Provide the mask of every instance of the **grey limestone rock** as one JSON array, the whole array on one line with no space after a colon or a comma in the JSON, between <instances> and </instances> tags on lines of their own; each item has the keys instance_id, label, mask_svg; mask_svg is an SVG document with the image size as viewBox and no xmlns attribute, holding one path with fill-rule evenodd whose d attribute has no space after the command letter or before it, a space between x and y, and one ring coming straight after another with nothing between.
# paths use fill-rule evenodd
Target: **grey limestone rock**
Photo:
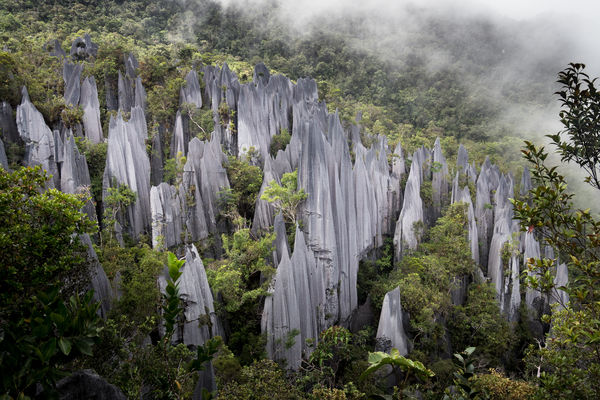
<instances>
[{"instance_id":1,"label":"grey limestone rock","mask_svg":"<svg viewBox=\"0 0 600 400\"><path fill-rule=\"evenodd\" d=\"M82 60L90 56L96 57L98 49L98 45L92 42L90 35L86 33L83 38L76 38L72 44L71 48L70 53L71 58L75 60Z\"/></svg>"},{"instance_id":2,"label":"grey limestone rock","mask_svg":"<svg viewBox=\"0 0 600 400\"><path fill-rule=\"evenodd\" d=\"M377 339L390 339L392 348L397 348L401 355L406 355L409 350L409 342L403 326L403 318L400 291L399 287L397 287L385 295L381 311L379 323L376 335Z\"/></svg>"},{"instance_id":3,"label":"grey limestone rock","mask_svg":"<svg viewBox=\"0 0 600 400\"><path fill-rule=\"evenodd\" d=\"M417 150L414 154L412 159L411 168L404 191L404 197L402 209L397 222L394 237L394 244L396 251L396 260L401 259L406 249L415 250L420 239L420 231L419 226L424 223L423 201L420 196L420 191L422 179L422 168L425 157L422 150Z\"/></svg>"},{"instance_id":4,"label":"grey limestone rock","mask_svg":"<svg viewBox=\"0 0 600 400\"><path fill-rule=\"evenodd\" d=\"M434 219L437 219L441 214L442 207L448 204L448 184L447 177L449 173L445 157L443 155L439 138L437 138L434 145L433 154L432 179L432 193L434 213Z\"/></svg>"},{"instance_id":5,"label":"grey limestone rock","mask_svg":"<svg viewBox=\"0 0 600 400\"><path fill-rule=\"evenodd\" d=\"M19 131L18 131L13 114L13 110L9 103L3 100L0 106L0 131L2 135L3 140L8 143L20 143Z\"/></svg>"},{"instance_id":6,"label":"grey limestone rock","mask_svg":"<svg viewBox=\"0 0 600 400\"><path fill-rule=\"evenodd\" d=\"M275 265L278 265L282 258L284 253L287 253L289 256L290 251L287 238L285 223L282 214L278 213L275 217L273 227L274 225L274 232L276 236L274 244L275 244Z\"/></svg>"},{"instance_id":7,"label":"grey limestone rock","mask_svg":"<svg viewBox=\"0 0 600 400\"><path fill-rule=\"evenodd\" d=\"M59 40L55 39L45 45L45 50L50 52L50 56L56 57L60 59L64 59L67 57L66 53L62 47L61 43Z\"/></svg>"},{"instance_id":8,"label":"grey limestone rock","mask_svg":"<svg viewBox=\"0 0 600 400\"><path fill-rule=\"evenodd\" d=\"M461 172L466 174L469 163L468 160L468 153L465 147L461 144L459 146L457 158L457 164L458 172Z\"/></svg>"},{"instance_id":9,"label":"grey limestone rock","mask_svg":"<svg viewBox=\"0 0 600 400\"><path fill-rule=\"evenodd\" d=\"M182 274L178 280L180 295L184 304L184 315L185 319L183 327L183 337L180 337L180 333L176 329L172 341L177 342L181 340L184 344L197 346L202 345L210 338L218 335L223 336L222 327L214 309L213 296L209 286L204 266L195 245L186 245L185 259L185 263L182 269ZM159 284L163 293L166 286L166 280L164 275L159 278Z\"/></svg>"},{"instance_id":10,"label":"grey limestone rock","mask_svg":"<svg viewBox=\"0 0 600 400\"><path fill-rule=\"evenodd\" d=\"M175 158L179 152L183 156L187 156L187 151L189 140L189 135L184 131L182 117L180 111L177 111L172 137L170 148L171 150L171 158Z\"/></svg>"},{"instance_id":11,"label":"grey limestone rock","mask_svg":"<svg viewBox=\"0 0 600 400\"><path fill-rule=\"evenodd\" d=\"M219 193L230 188L226 171L223 164L228 160L221 148L220 138L216 135L213 135L210 141L204 142L197 138L193 138L189 143L187 162L184 168L184 186L190 190L194 187L194 197L196 221L198 230L195 234L201 236L205 234L203 229L205 229L210 233L217 233L217 217L219 213L218 205ZM200 213L203 212L204 220L203 222Z\"/></svg>"},{"instance_id":12,"label":"grey limestone rock","mask_svg":"<svg viewBox=\"0 0 600 400\"><path fill-rule=\"evenodd\" d=\"M257 84L261 84L265 86L269 83L270 73L267 67L261 62L255 66L253 74L253 81Z\"/></svg>"},{"instance_id":13,"label":"grey limestone rock","mask_svg":"<svg viewBox=\"0 0 600 400\"><path fill-rule=\"evenodd\" d=\"M274 206L266 200L262 200L261 197L268 186L273 180L280 185L280 176L273 171L271 158L270 156L266 158L263 171L263 182L259 192L255 206L255 210L252 228L252 232L257 233L263 231L267 231L269 227L274 225Z\"/></svg>"},{"instance_id":14,"label":"grey limestone rock","mask_svg":"<svg viewBox=\"0 0 600 400\"><path fill-rule=\"evenodd\" d=\"M126 112L130 112L131 108L135 103L135 97L132 79L127 75L123 75L120 70L118 73L118 106L120 110Z\"/></svg>"},{"instance_id":15,"label":"grey limestone rock","mask_svg":"<svg viewBox=\"0 0 600 400\"><path fill-rule=\"evenodd\" d=\"M59 184L59 176L55 158L56 152L55 147L54 134L46 124L42 115L30 101L29 96L25 87L23 87L22 98L22 102L17 108L17 127L20 135L26 146L25 153L24 165L29 166L41 165L53 178L48 180L49 187L57 187Z\"/></svg>"},{"instance_id":16,"label":"grey limestone rock","mask_svg":"<svg viewBox=\"0 0 600 400\"><path fill-rule=\"evenodd\" d=\"M83 110L83 115L82 119L85 136L93 143L100 143L103 139L103 134L100 117L100 107L96 83L94 77L90 76L85 78L81 87L81 91L80 104Z\"/></svg>"},{"instance_id":17,"label":"grey limestone rock","mask_svg":"<svg viewBox=\"0 0 600 400\"><path fill-rule=\"evenodd\" d=\"M182 231L183 207L181 199L175 187L164 182L157 186L152 186L150 193L150 205L152 217L152 247L159 249L163 249L170 248L180 243Z\"/></svg>"},{"instance_id":18,"label":"grey limestone rock","mask_svg":"<svg viewBox=\"0 0 600 400\"><path fill-rule=\"evenodd\" d=\"M85 400L89 399L102 400L125 400L126 396L122 393L120 389L111 384L91 370L82 370L76 372L69 376L58 381L56 385L59 400Z\"/></svg>"},{"instance_id":19,"label":"grey limestone rock","mask_svg":"<svg viewBox=\"0 0 600 400\"><path fill-rule=\"evenodd\" d=\"M150 193L150 163L146 151L146 146L144 140L148 132L143 132L145 125L144 110L133 108L131 118L127 123L119 112L116 118L111 117L109 128L107 156L103 180L103 196L107 197L107 188L126 184L136 195L136 201L126 209L125 219L121 225L133 238L137 238L141 233L148 231L151 224Z\"/></svg>"},{"instance_id":20,"label":"grey limestone rock","mask_svg":"<svg viewBox=\"0 0 600 400\"><path fill-rule=\"evenodd\" d=\"M540 259L541 255L540 247L538 242L535 238L533 232L526 232L521 234L522 238L523 264L523 270L526 270L529 258ZM542 293L538 291L528 287L526 291L525 301L527 305L531 309L535 308L534 304L536 300L542 297Z\"/></svg>"},{"instance_id":21,"label":"grey limestone rock","mask_svg":"<svg viewBox=\"0 0 600 400\"><path fill-rule=\"evenodd\" d=\"M146 111L147 105L147 95L144 87L143 86L141 77L138 76L135 80L134 97L134 105Z\"/></svg>"},{"instance_id":22,"label":"grey limestone rock","mask_svg":"<svg viewBox=\"0 0 600 400\"><path fill-rule=\"evenodd\" d=\"M193 104L195 107L200 108L202 107L202 97L201 90L197 74L195 70L191 70L186 76L185 80L186 82L185 86L182 87L180 93L180 104Z\"/></svg>"},{"instance_id":23,"label":"grey limestone rock","mask_svg":"<svg viewBox=\"0 0 600 400\"><path fill-rule=\"evenodd\" d=\"M475 215L477 223L480 260L480 264L485 268L487 267L489 254L489 246L493 232L493 207L490 194L491 190L488 175L488 166L485 162L482 166L481 171L477 180L476 189L476 196Z\"/></svg>"},{"instance_id":24,"label":"grey limestone rock","mask_svg":"<svg viewBox=\"0 0 600 400\"><path fill-rule=\"evenodd\" d=\"M286 251L284 251L275 276L273 280L271 289L272 295L266 298L261 323L262 331L267 333L267 353L270 358L276 360L286 360L288 368L295 369L299 367L302 356L302 341L295 339L292 346L285 345L293 331L300 332L300 312L293 269L289 256Z\"/></svg>"},{"instance_id":25,"label":"grey limestone rock","mask_svg":"<svg viewBox=\"0 0 600 400\"><path fill-rule=\"evenodd\" d=\"M472 258L475 262L475 263L479 263L479 256L478 229L475 217L475 214L468 186L465 186L460 190L455 202L459 203L463 203L467 205L467 213L469 230L468 231L468 235L470 247Z\"/></svg>"},{"instance_id":26,"label":"grey limestone rock","mask_svg":"<svg viewBox=\"0 0 600 400\"><path fill-rule=\"evenodd\" d=\"M7 157L5 151L3 142L1 138L0 139L0 167L6 170L10 169L9 168Z\"/></svg>"},{"instance_id":27,"label":"grey limestone rock","mask_svg":"<svg viewBox=\"0 0 600 400\"><path fill-rule=\"evenodd\" d=\"M152 148L150 157L151 169L151 185L158 186L162 182L163 178L163 151L161 139L164 129L161 125L158 130L152 138Z\"/></svg>"},{"instance_id":28,"label":"grey limestone rock","mask_svg":"<svg viewBox=\"0 0 600 400\"><path fill-rule=\"evenodd\" d=\"M113 296L113 294L111 286L107 276L102 266L98 260L98 258L92 245L92 242L88 234L80 235L80 239L83 245L87 247L87 253L88 261L91 266L90 272L91 276L91 287L94 291L94 300L100 303L100 307L98 311L101 317L106 319L110 310Z\"/></svg>"},{"instance_id":29,"label":"grey limestone rock","mask_svg":"<svg viewBox=\"0 0 600 400\"><path fill-rule=\"evenodd\" d=\"M66 61L63 68L63 77L65 88L64 98L67 105L76 106L79 104L80 97L81 91L81 73L83 70L83 65L78 63L73 63Z\"/></svg>"},{"instance_id":30,"label":"grey limestone rock","mask_svg":"<svg viewBox=\"0 0 600 400\"><path fill-rule=\"evenodd\" d=\"M60 190L66 193L75 194L90 192L91 182L87 162L85 156L81 154L75 144L73 134L68 130L62 148L62 158L60 168ZM95 220L97 219L94 205L91 199L88 199L82 210L87 214L90 219Z\"/></svg>"},{"instance_id":31,"label":"grey limestone rock","mask_svg":"<svg viewBox=\"0 0 600 400\"><path fill-rule=\"evenodd\" d=\"M553 291L552 296L551 303L558 302L559 304L559 309L564 309L569 301L569 296L567 292L558 288L567 285L569 281L567 264L563 263L557 263L556 275L554 279L554 283L557 288Z\"/></svg>"}]
</instances>

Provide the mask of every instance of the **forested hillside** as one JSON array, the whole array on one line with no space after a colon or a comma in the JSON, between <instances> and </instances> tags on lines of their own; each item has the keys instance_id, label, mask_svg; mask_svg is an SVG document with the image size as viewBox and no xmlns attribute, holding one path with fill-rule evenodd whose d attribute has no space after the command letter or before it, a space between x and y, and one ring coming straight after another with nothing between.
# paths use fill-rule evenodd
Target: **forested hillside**
<instances>
[{"instance_id":1,"label":"forested hillside","mask_svg":"<svg viewBox=\"0 0 600 400\"><path fill-rule=\"evenodd\" d=\"M596 91L578 63L556 75L568 62L550 52L523 59L532 47L519 39L536 27L502 26L479 15L450 15L413 6L405 9L406 28L391 35L395 20L383 18L377 35L372 16L341 11L337 16L317 16L305 27L282 18L277 3L255 2L226 6L209 0L187 1L0 1L0 33L4 45L0 55L0 259L2 263L0 321L0 398L135 398L302 399L441 398L456 399L595 398L598 394L597 313L598 222L589 211L575 212L563 177L545 165L548 152L528 142L522 159L523 138L541 138L544 126L522 123L522 116L546 115L562 106L563 135L552 136L559 158L582 166L597 190ZM557 38L551 46L556 53L568 45ZM558 89L561 104L551 94Z\"/></svg>"}]
</instances>

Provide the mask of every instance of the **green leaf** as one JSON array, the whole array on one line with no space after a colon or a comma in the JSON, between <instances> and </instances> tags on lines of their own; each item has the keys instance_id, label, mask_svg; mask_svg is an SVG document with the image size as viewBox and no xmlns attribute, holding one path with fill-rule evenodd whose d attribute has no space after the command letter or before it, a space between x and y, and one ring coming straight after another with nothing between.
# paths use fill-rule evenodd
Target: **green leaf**
<instances>
[{"instance_id":1,"label":"green leaf","mask_svg":"<svg viewBox=\"0 0 600 400\"><path fill-rule=\"evenodd\" d=\"M63 354L68 356L70 353L72 346L72 344L70 340L66 338L62 337L59 340L58 344L60 349L63 353Z\"/></svg>"}]
</instances>

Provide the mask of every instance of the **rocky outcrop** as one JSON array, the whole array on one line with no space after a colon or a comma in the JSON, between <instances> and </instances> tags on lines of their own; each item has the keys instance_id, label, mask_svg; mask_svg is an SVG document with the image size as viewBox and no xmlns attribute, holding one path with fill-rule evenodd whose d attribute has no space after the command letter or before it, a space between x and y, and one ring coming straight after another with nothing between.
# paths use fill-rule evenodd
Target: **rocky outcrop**
<instances>
[{"instance_id":1,"label":"rocky outcrop","mask_svg":"<svg viewBox=\"0 0 600 400\"><path fill-rule=\"evenodd\" d=\"M299 367L302 357L302 346L301 337L300 312L293 270L297 266L292 266L288 253L284 251L272 284L272 295L266 298L261 324L263 332L267 332L267 353L270 358L276 360L286 360L288 368L295 369ZM294 337L294 333L299 334L300 338ZM289 347L290 339L294 341Z\"/></svg>"},{"instance_id":2,"label":"rocky outcrop","mask_svg":"<svg viewBox=\"0 0 600 400\"><path fill-rule=\"evenodd\" d=\"M27 91L25 87L22 88L22 102L17 108L17 127L21 138L25 143L25 149L24 166L30 166L41 165L44 170L53 177L47 181L49 187L59 187L59 176L55 158L56 152L54 134L46 124L42 115L31 102Z\"/></svg>"},{"instance_id":3,"label":"rocky outcrop","mask_svg":"<svg viewBox=\"0 0 600 400\"><path fill-rule=\"evenodd\" d=\"M423 148L413 154L410 172L407 181L404 191L404 198L401 212L397 221L394 237L394 244L396 252L395 256L397 260L401 259L406 250L415 250L419 242L424 222L423 202L420 194L423 177L423 166L427 156L427 151Z\"/></svg>"},{"instance_id":4,"label":"rocky outcrop","mask_svg":"<svg viewBox=\"0 0 600 400\"><path fill-rule=\"evenodd\" d=\"M448 192L448 178L449 172L446 160L443 154L439 138L437 138L434 145L433 152L432 177L432 195L434 219L437 219L441 214L442 207L448 204L449 199Z\"/></svg>"},{"instance_id":5,"label":"rocky outcrop","mask_svg":"<svg viewBox=\"0 0 600 400\"><path fill-rule=\"evenodd\" d=\"M184 319L182 330L176 329L172 339L174 343L181 342L187 345L193 345L197 346L202 345L211 337L223 335L222 327L215 312L212 293L209 286L204 266L196 248L194 245L187 245L185 255L185 263L181 270L182 274L177 282L179 286L179 293L184 305ZM163 294L166 286L166 279L164 275L159 278L159 285Z\"/></svg>"},{"instance_id":6,"label":"rocky outcrop","mask_svg":"<svg viewBox=\"0 0 600 400\"><path fill-rule=\"evenodd\" d=\"M482 167L476 183L476 196L475 217L477 222L480 263L485 270L488 264L489 250L489 246L493 233L493 207L490 194L491 190L491 184L489 175L490 171L489 160L486 159Z\"/></svg>"},{"instance_id":7,"label":"rocky outcrop","mask_svg":"<svg viewBox=\"0 0 600 400\"><path fill-rule=\"evenodd\" d=\"M6 170L10 169L9 168L9 166L5 150L4 145L2 139L0 139L0 167Z\"/></svg>"},{"instance_id":8,"label":"rocky outcrop","mask_svg":"<svg viewBox=\"0 0 600 400\"><path fill-rule=\"evenodd\" d=\"M0 131L5 144L12 143L19 143L21 139L20 140L19 132L17 128L13 114L13 110L9 103L3 100L0 106Z\"/></svg>"},{"instance_id":9,"label":"rocky outcrop","mask_svg":"<svg viewBox=\"0 0 600 400\"><path fill-rule=\"evenodd\" d=\"M96 57L98 49L98 45L92 42L91 38L89 34L85 34L82 38L77 38L73 41L70 52L70 55L73 60L81 60L85 59L90 56Z\"/></svg>"},{"instance_id":10,"label":"rocky outcrop","mask_svg":"<svg viewBox=\"0 0 600 400\"><path fill-rule=\"evenodd\" d=\"M93 143L100 143L103 139L103 134L100 117L100 108L96 83L94 77L90 76L85 78L81 87L80 105L83 110L83 115L82 119L84 132L85 136Z\"/></svg>"},{"instance_id":11,"label":"rocky outcrop","mask_svg":"<svg viewBox=\"0 0 600 400\"><path fill-rule=\"evenodd\" d=\"M103 197L107 198L107 187L117 187L121 185L127 185L136 195L136 201L125 210L125 217L120 223L129 235L136 239L141 233L148 231L151 224L150 193L150 163L146 151L145 139L147 135L144 113L140 108L135 107L132 111L130 120L125 122L120 111L116 118L111 117L109 128L107 156L103 180Z\"/></svg>"},{"instance_id":12,"label":"rocky outcrop","mask_svg":"<svg viewBox=\"0 0 600 400\"><path fill-rule=\"evenodd\" d=\"M80 153L75 143L74 138L70 130L67 133L62 146L62 157L60 165L60 190L66 193L74 194L89 193L91 186L89 171L85 156ZM85 204L83 210L92 220L96 220L96 213L94 205L90 197Z\"/></svg>"},{"instance_id":13,"label":"rocky outcrop","mask_svg":"<svg viewBox=\"0 0 600 400\"><path fill-rule=\"evenodd\" d=\"M125 400L126 396L122 393L120 389L111 384L91 370L84 370L76 372L69 376L58 381L56 385L59 400L76 400L85 399L108 400Z\"/></svg>"},{"instance_id":14,"label":"rocky outcrop","mask_svg":"<svg viewBox=\"0 0 600 400\"><path fill-rule=\"evenodd\" d=\"M198 108L202 108L202 98L200 85L197 74L195 70L191 70L185 77L185 86L182 87L180 91L180 104L191 104Z\"/></svg>"},{"instance_id":15,"label":"rocky outcrop","mask_svg":"<svg viewBox=\"0 0 600 400\"><path fill-rule=\"evenodd\" d=\"M380 341L384 341L389 340L392 348L398 349L400 355L406 355L410 349L410 345L403 326L403 314L401 302L400 289L397 287L385 295L381 311L376 337Z\"/></svg>"},{"instance_id":16,"label":"rocky outcrop","mask_svg":"<svg viewBox=\"0 0 600 400\"><path fill-rule=\"evenodd\" d=\"M66 61L63 68L63 77L65 89L64 97L66 105L77 106L79 103L81 91L81 74L83 70L83 65L78 63L73 63Z\"/></svg>"},{"instance_id":17,"label":"rocky outcrop","mask_svg":"<svg viewBox=\"0 0 600 400\"><path fill-rule=\"evenodd\" d=\"M93 297L94 301L99 302L100 306L98 311L101 317L106 319L110 310L112 301L112 289L107 276L102 266L99 261L95 251L93 247L92 242L88 234L84 234L80 236L81 243L87 248L87 259L90 266L90 279L91 277L90 285L94 292Z\"/></svg>"},{"instance_id":18,"label":"rocky outcrop","mask_svg":"<svg viewBox=\"0 0 600 400\"><path fill-rule=\"evenodd\" d=\"M150 193L150 204L152 219L152 247L158 249L165 249L170 248L180 243L183 230L182 227L182 209L181 198L175 187L164 182L157 186L152 186Z\"/></svg>"}]
</instances>

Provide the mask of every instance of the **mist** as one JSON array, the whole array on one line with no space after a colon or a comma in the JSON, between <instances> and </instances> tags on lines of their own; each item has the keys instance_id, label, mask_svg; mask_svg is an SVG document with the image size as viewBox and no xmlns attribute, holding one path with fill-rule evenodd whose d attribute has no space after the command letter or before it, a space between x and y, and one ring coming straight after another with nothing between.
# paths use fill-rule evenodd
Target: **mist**
<instances>
[{"instance_id":1,"label":"mist","mask_svg":"<svg viewBox=\"0 0 600 400\"><path fill-rule=\"evenodd\" d=\"M582 62L586 64L586 72L592 77L600 75L600 57L593 42L600 34L600 27L592 18L600 14L600 5L584 0L573 0L566 3L556 0L495 0L422 0L418 1L352 0L220 0L221 6L242 11L266 30L281 32L283 40L307 37L317 32L341 36L349 46L366 53L400 69L413 53L426 60L426 68L432 73L443 71L450 66L463 72L463 84L470 89L472 97L492 102L500 110L498 119L511 136L531 140L539 144L547 144L546 134L555 133L561 129L558 117L559 104L554 93L557 89L556 74L571 62ZM582 184L583 176L576 166L564 165L563 170L569 179L570 185L579 197L591 200L598 195ZM186 20L179 27L180 32L198 17L192 13L186 13ZM490 67L483 71L477 68L482 62ZM434 36L436 40L430 46L426 38ZM207 0L185 0L186 3L202 2ZM558 157L552 157L555 164L560 164Z\"/></svg>"}]
</instances>

